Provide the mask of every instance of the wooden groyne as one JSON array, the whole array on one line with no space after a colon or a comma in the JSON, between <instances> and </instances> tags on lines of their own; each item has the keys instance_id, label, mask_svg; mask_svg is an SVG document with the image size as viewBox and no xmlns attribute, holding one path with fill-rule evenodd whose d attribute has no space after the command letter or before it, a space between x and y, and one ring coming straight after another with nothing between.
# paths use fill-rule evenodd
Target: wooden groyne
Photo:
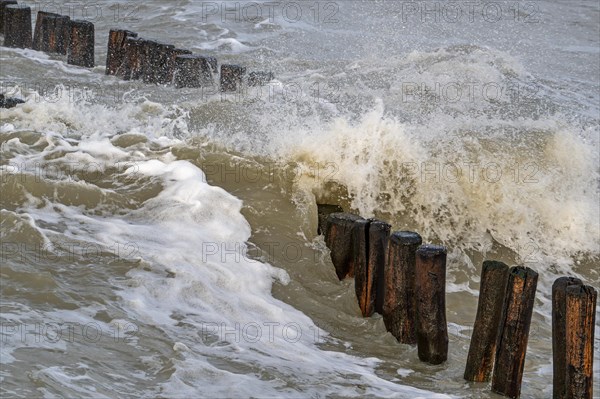
<instances>
[{"instance_id":1,"label":"wooden groyne","mask_svg":"<svg viewBox=\"0 0 600 399\"><path fill-rule=\"evenodd\" d=\"M222 92L238 92L244 85L251 86L264 85L275 78L273 72L252 71L247 74L247 68L236 64L224 64L219 66L217 59L211 56L193 53L189 50L170 44L139 37L137 33L124 29L111 29L108 33L108 39L106 65L106 74L116 76L126 80L140 80L149 84L172 85L178 88L198 88L211 86L215 84L214 74ZM0 0L0 33L4 33L4 47L29 48L51 54L65 55L67 64L88 68L95 67L94 47L96 31L93 22L82 20L72 20L67 16L41 11L37 13L35 28L32 32L32 16L30 7L18 4L13 0Z\"/></svg>"},{"instance_id":2,"label":"wooden groyne","mask_svg":"<svg viewBox=\"0 0 600 399\"><path fill-rule=\"evenodd\" d=\"M319 230L323 233L338 279L354 278L358 306L364 318L376 312L382 314L386 329L402 344L417 345L419 360L432 364L445 363L448 355L448 338L445 303L446 247L423 243L419 233L408 231L391 232L387 223L340 211L340 206L318 204ZM530 327L535 302L538 274L532 269L519 266L511 267L499 261L487 260L483 262L478 306L464 373L464 380L475 382L491 382L490 389L496 393L511 398L519 398L520 394ZM553 285L552 334L554 366L553 399L576 398L593 399L593 356L595 313L597 294L595 289L572 277L560 277ZM377 298L382 298L382 307L377 306Z\"/></svg>"}]
</instances>

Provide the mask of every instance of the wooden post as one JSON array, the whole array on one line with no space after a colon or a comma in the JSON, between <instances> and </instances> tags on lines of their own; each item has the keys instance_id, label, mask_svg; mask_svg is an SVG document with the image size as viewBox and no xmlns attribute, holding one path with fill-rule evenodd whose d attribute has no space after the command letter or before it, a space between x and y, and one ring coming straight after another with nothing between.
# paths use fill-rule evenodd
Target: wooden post
<instances>
[{"instance_id":1,"label":"wooden post","mask_svg":"<svg viewBox=\"0 0 600 399\"><path fill-rule=\"evenodd\" d=\"M375 273L373 277L375 284L375 311L380 314L383 314L383 308L385 293L384 269L387 258L388 243L391 229L391 225L382 221L374 220L369 226L369 252L368 256L369 270Z\"/></svg>"},{"instance_id":2,"label":"wooden post","mask_svg":"<svg viewBox=\"0 0 600 399\"><path fill-rule=\"evenodd\" d=\"M143 66L143 58L142 51L145 40L137 37L128 36L125 38L124 53L124 57L120 67L117 70L116 76L118 76L125 80L137 80L142 76Z\"/></svg>"},{"instance_id":3,"label":"wooden post","mask_svg":"<svg viewBox=\"0 0 600 399\"><path fill-rule=\"evenodd\" d=\"M505 297L509 271L509 267L505 263L494 261L483 261L478 305L464 376L467 381L484 382L489 381L494 364L496 348Z\"/></svg>"},{"instance_id":4,"label":"wooden post","mask_svg":"<svg viewBox=\"0 0 600 399\"><path fill-rule=\"evenodd\" d=\"M441 364L447 360L448 348L448 339L445 302L446 268L447 249L443 246L429 245L421 245L416 252L416 260L415 283L417 314L417 326L416 331L419 359L430 364Z\"/></svg>"},{"instance_id":5,"label":"wooden post","mask_svg":"<svg viewBox=\"0 0 600 399\"><path fill-rule=\"evenodd\" d=\"M48 13L39 11L37 16L33 40L33 49L50 53L66 54L70 40L70 17L52 13Z\"/></svg>"},{"instance_id":6,"label":"wooden post","mask_svg":"<svg viewBox=\"0 0 600 399\"><path fill-rule=\"evenodd\" d=\"M146 41L144 45L144 69L142 80L146 83L153 83L162 84L166 83L167 65L168 52L174 48L173 45L161 43L156 41Z\"/></svg>"},{"instance_id":7,"label":"wooden post","mask_svg":"<svg viewBox=\"0 0 600 399\"><path fill-rule=\"evenodd\" d=\"M193 53L189 50L176 48L169 48L166 55L167 59L165 66L166 70L165 75L165 83L172 83L173 81L176 63L176 57L179 55L188 55Z\"/></svg>"},{"instance_id":8,"label":"wooden post","mask_svg":"<svg viewBox=\"0 0 600 399\"><path fill-rule=\"evenodd\" d=\"M30 7L11 4L9 4L4 7L4 46L16 48L32 48L32 36L31 13Z\"/></svg>"},{"instance_id":9,"label":"wooden post","mask_svg":"<svg viewBox=\"0 0 600 399\"><path fill-rule=\"evenodd\" d=\"M23 100L15 98L7 98L2 94L0 94L0 108L12 108L19 104L26 103Z\"/></svg>"},{"instance_id":10,"label":"wooden post","mask_svg":"<svg viewBox=\"0 0 600 399\"><path fill-rule=\"evenodd\" d=\"M535 300L535 294L537 285L538 273L529 268L523 267L514 267L510 269L505 303L500 328L500 337L497 344L496 361L492 379L492 391L511 398L519 398L524 365L531 319Z\"/></svg>"},{"instance_id":11,"label":"wooden post","mask_svg":"<svg viewBox=\"0 0 600 399\"><path fill-rule=\"evenodd\" d=\"M209 64L213 73L217 73L218 71L218 67L217 60L215 57L209 56L204 56Z\"/></svg>"},{"instance_id":12,"label":"wooden post","mask_svg":"<svg viewBox=\"0 0 600 399\"><path fill-rule=\"evenodd\" d=\"M392 234L388 246L388 255L384 270L385 296L383 306L383 317L386 328L400 343L413 345L417 343L416 336L416 315L415 282L416 252L422 241L421 236L415 232L405 231L397 231Z\"/></svg>"},{"instance_id":13,"label":"wooden post","mask_svg":"<svg viewBox=\"0 0 600 399\"><path fill-rule=\"evenodd\" d=\"M133 38L137 37L137 33L128 30L110 29L107 50L106 71L106 75L116 75L119 68L124 61L125 55L125 40L128 36Z\"/></svg>"},{"instance_id":14,"label":"wooden post","mask_svg":"<svg viewBox=\"0 0 600 399\"><path fill-rule=\"evenodd\" d=\"M16 5L18 1L12 0L0 0L0 34L4 34L4 8L8 5Z\"/></svg>"},{"instance_id":15,"label":"wooden post","mask_svg":"<svg viewBox=\"0 0 600 399\"><path fill-rule=\"evenodd\" d=\"M360 309L363 317L367 317L371 316L374 310L372 306L368 306L368 300L369 290L367 286L368 278L367 279L368 267L368 230L371 219L357 219L354 224L352 231L352 247L354 271L355 283L355 291Z\"/></svg>"},{"instance_id":16,"label":"wooden post","mask_svg":"<svg viewBox=\"0 0 600 399\"><path fill-rule=\"evenodd\" d=\"M342 280L348 276L354 276L354 259L352 238L355 221L363 219L359 216L346 213L331 213L326 221L325 234L325 241L327 246L330 250L330 256L339 280Z\"/></svg>"},{"instance_id":17,"label":"wooden post","mask_svg":"<svg viewBox=\"0 0 600 399\"><path fill-rule=\"evenodd\" d=\"M221 77L220 75L221 91L224 92L229 92L236 91L241 84L243 76L246 72L246 68L236 65L221 65Z\"/></svg>"},{"instance_id":18,"label":"wooden post","mask_svg":"<svg viewBox=\"0 0 600 399\"><path fill-rule=\"evenodd\" d=\"M167 84L172 82L172 69L171 71L169 63L172 57L173 50L175 50L175 45L160 43L157 50L152 58L152 62L155 66L154 83L159 84Z\"/></svg>"},{"instance_id":19,"label":"wooden post","mask_svg":"<svg viewBox=\"0 0 600 399\"><path fill-rule=\"evenodd\" d=\"M327 225L327 220L330 214L337 213L344 213L343 209L338 205L321 204L317 204L318 221L317 230L317 235L325 234Z\"/></svg>"},{"instance_id":20,"label":"wooden post","mask_svg":"<svg viewBox=\"0 0 600 399\"><path fill-rule=\"evenodd\" d=\"M185 87L202 87L212 84L212 75L210 71L210 65L205 57L197 55L177 55L175 63L175 69L174 78L176 87L180 88Z\"/></svg>"},{"instance_id":21,"label":"wooden post","mask_svg":"<svg viewBox=\"0 0 600 399\"><path fill-rule=\"evenodd\" d=\"M566 357L567 356L566 341L566 289L570 286L578 286L583 284L581 280L573 277L560 277L553 282L552 291L552 342L553 364L553 399L566 399L566 376L567 372Z\"/></svg>"},{"instance_id":22,"label":"wooden post","mask_svg":"<svg viewBox=\"0 0 600 399\"><path fill-rule=\"evenodd\" d=\"M44 32L48 29L48 25L45 19L51 17L57 17L61 15L49 12L42 11L38 11L36 19L35 27L33 33L32 49L39 51L44 51Z\"/></svg>"},{"instance_id":23,"label":"wooden post","mask_svg":"<svg viewBox=\"0 0 600 399\"><path fill-rule=\"evenodd\" d=\"M368 220L364 221L358 220L355 224L355 232L352 239L359 241L353 243L354 251L360 251L354 255L355 277L355 289L360 308L364 317L370 316L375 312L383 313L383 309L384 286L383 280L389 234L391 226L384 222L376 220Z\"/></svg>"},{"instance_id":24,"label":"wooden post","mask_svg":"<svg viewBox=\"0 0 600 399\"><path fill-rule=\"evenodd\" d=\"M248 76L248 86L262 86L274 79L274 74L271 72L250 72Z\"/></svg>"},{"instance_id":25,"label":"wooden post","mask_svg":"<svg viewBox=\"0 0 600 399\"><path fill-rule=\"evenodd\" d=\"M67 63L73 65L91 68L94 67L94 54L95 36L93 23L81 20L71 20L71 37L68 49L67 59Z\"/></svg>"},{"instance_id":26,"label":"wooden post","mask_svg":"<svg viewBox=\"0 0 600 399\"><path fill-rule=\"evenodd\" d=\"M581 399L593 399L593 372L595 319L597 292L593 287L582 285L571 285L566 287L566 398Z\"/></svg>"}]
</instances>

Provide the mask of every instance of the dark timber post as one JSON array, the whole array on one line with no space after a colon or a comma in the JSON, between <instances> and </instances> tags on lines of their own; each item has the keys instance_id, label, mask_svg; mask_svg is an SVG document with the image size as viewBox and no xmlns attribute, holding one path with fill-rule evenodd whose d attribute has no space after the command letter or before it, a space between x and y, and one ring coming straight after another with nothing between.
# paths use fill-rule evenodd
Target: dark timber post
<instances>
[{"instance_id":1,"label":"dark timber post","mask_svg":"<svg viewBox=\"0 0 600 399\"><path fill-rule=\"evenodd\" d=\"M90 68L94 66L94 44L95 36L93 23L81 20L71 20L71 37L68 50L67 60L68 64Z\"/></svg>"},{"instance_id":2,"label":"dark timber post","mask_svg":"<svg viewBox=\"0 0 600 399\"><path fill-rule=\"evenodd\" d=\"M4 34L4 8L8 5L16 5L18 1L12 0L0 0L0 34Z\"/></svg>"},{"instance_id":3,"label":"dark timber post","mask_svg":"<svg viewBox=\"0 0 600 399\"><path fill-rule=\"evenodd\" d=\"M552 342L553 364L553 399L566 399L566 372L567 368L566 363L566 310L566 288L573 285L582 285L582 280L572 277L560 277L553 282L552 291Z\"/></svg>"},{"instance_id":4,"label":"dark timber post","mask_svg":"<svg viewBox=\"0 0 600 399\"><path fill-rule=\"evenodd\" d=\"M117 71L116 75L126 80L136 80L140 78L142 74L143 62L142 51L145 40L137 37L128 36L125 38L124 53L123 61Z\"/></svg>"},{"instance_id":5,"label":"dark timber post","mask_svg":"<svg viewBox=\"0 0 600 399\"><path fill-rule=\"evenodd\" d=\"M566 398L593 399L593 372L595 319L597 292L593 287L582 285L571 285L566 288L566 341L567 345L566 356Z\"/></svg>"},{"instance_id":6,"label":"dark timber post","mask_svg":"<svg viewBox=\"0 0 600 399\"><path fill-rule=\"evenodd\" d=\"M509 268L505 263L494 261L483 262L478 305L464 376L467 381L484 382L489 381L493 368L500 324L508 279Z\"/></svg>"},{"instance_id":7,"label":"dark timber post","mask_svg":"<svg viewBox=\"0 0 600 399\"><path fill-rule=\"evenodd\" d=\"M374 310L372 306L369 306L369 291L370 287L367 287L368 277L367 279L368 267L367 263L368 259L368 230L371 220L367 219L359 219L355 221L352 232L352 247L355 283L355 291L360 309L363 316L367 317L371 316Z\"/></svg>"},{"instance_id":8,"label":"dark timber post","mask_svg":"<svg viewBox=\"0 0 600 399\"><path fill-rule=\"evenodd\" d=\"M33 44L33 49L50 53L66 54L70 40L70 17L51 13L42 12L38 12L34 33Z\"/></svg>"},{"instance_id":9,"label":"dark timber post","mask_svg":"<svg viewBox=\"0 0 600 399\"><path fill-rule=\"evenodd\" d=\"M420 235L414 232L404 231L397 231L391 235L388 245L388 255L384 270L385 296L383 306L383 317L386 328L400 343L413 345L417 343L416 336L416 314L415 281L416 255L417 248L421 245L422 239Z\"/></svg>"},{"instance_id":10,"label":"dark timber post","mask_svg":"<svg viewBox=\"0 0 600 399\"><path fill-rule=\"evenodd\" d=\"M4 6L4 46L16 48L32 48L32 36L31 13L30 7L11 4Z\"/></svg>"},{"instance_id":11,"label":"dark timber post","mask_svg":"<svg viewBox=\"0 0 600 399\"><path fill-rule=\"evenodd\" d=\"M416 264L415 281L417 312L417 326L416 330L419 360L435 365L447 361L448 347L448 339L445 303L446 269L446 261L447 251L445 247L433 245L423 245L416 251Z\"/></svg>"},{"instance_id":12,"label":"dark timber post","mask_svg":"<svg viewBox=\"0 0 600 399\"><path fill-rule=\"evenodd\" d=\"M180 88L185 87L202 87L212 84L212 75L210 71L210 66L206 58L198 55L177 55L175 63L175 69L174 78L176 87Z\"/></svg>"},{"instance_id":13,"label":"dark timber post","mask_svg":"<svg viewBox=\"0 0 600 399\"><path fill-rule=\"evenodd\" d=\"M369 226L368 259L368 266L369 273L374 273L374 275L369 277L373 282L375 290L375 311L380 314L383 314L383 306L385 293L384 272L385 265L387 258L387 250L391 227L388 223L374 219Z\"/></svg>"},{"instance_id":14,"label":"dark timber post","mask_svg":"<svg viewBox=\"0 0 600 399\"><path fill-rule=\"evenodd\" d=\"M221 77L220 75L221 91L226 92L236 91L239 87L241 85L243 76L246 72L246 68L241 66L233 65L221 65Z\"/></svg>"},{"instance_id":15,"label":"dark timber post","mask_svg":"<svg viewBox=\"0 0 600 399\"><path fill-rule=\"evenodd\" d=\"M166 83L172 83L173 81L176 63L176 57L180 55L188 55L193 53L189 50L176 48L167 48L167 59L165 67L166 68L165 77Z\"/></svg>"},{"instance_id":16,"label":"dark timber post","mask_svg":"<svg viewBox=\"0 0 600 399\"><path fill-rule=\"evenodd\" d=\"M353 245L352 238L356 220L362 220L361 216L345 213L333 213L328 216L325 231L325 241L327 246L330 250L331 259L336 271L337 277L341 280L348 276L354 276L354 262Z\"/></svg>"},{"instance_id":17,"label":"dark timber post","mask_svg":"<svg viewBox=\"0 0 600 399\"><path fill-rule=\"evenodd\" d=\"M106 72L107 75L116 75L119 68L123 62L125 57L125 39L128 37L137 37L137 33L131 31L125 30L111 29L109 33L108 44L107 49Z\"/></svg>"},{"instance_id":18,"label":"dark timber post","mask_svg":"<svg viewBox=\"0 0 600 399\"><path fill-rule=\"evenodd\" d=\"M355 224L355 230L353 234L353 245L355 253L354 259L355 273L355 289L357 297L362 314L366 317L370 316L375 312L383 313L383 274L387 251L387 243L389 239L390 225L384 222L376 220L357 220Z\"/></svg>"},{"instance_id":19,"label":"dark timber post","mask_svg":"<svg viewBox=\"0 0 600 399\"><path fill-rule=\"evenodd\" d=\"M506 297L502 319L500 327L501 331L496 353L496 361L492 381L492 391L511 398L518 398L520 394L523 371L531 319L534 305L538 274L530 268L522 267L514 267L510 269Z\"/></svg>"}]
</instances>

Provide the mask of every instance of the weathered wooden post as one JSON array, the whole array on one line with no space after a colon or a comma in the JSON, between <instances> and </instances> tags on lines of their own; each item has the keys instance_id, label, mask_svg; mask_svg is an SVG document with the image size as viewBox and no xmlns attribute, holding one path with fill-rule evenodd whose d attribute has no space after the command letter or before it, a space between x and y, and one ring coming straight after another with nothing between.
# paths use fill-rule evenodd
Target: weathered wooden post
<instances>
[{"instance_id":1,"label":"weathered wooden post","mask_svg":"<svg viewBox=\"0 0 600 399\"><path fill-rule=\"evenodd\" d=\"M363 221L358 219L355 223L355 230L353 234L353 245L355 253L354 259L355 275L355 289L357 297L362 314L366 317L370 316L375 312L383 313L384 284L383 281L384 266L386 260L387 248L391 226L385 222L371 219Z\"/></svg>"},{"instance_id":2,"label":"weathered wooden post","mask_svg":"<svg viewBox=\"0 0 600 399\"><path fill-rule=\"evenodd\" d=\"M566 371L566 398L593 399L593 372L595 319L597 292L593 287L582 285L571 285L566 287Z\"/></svg>"},{"instance_id":3,"label":"weathered wooden post","mask_svg":"<svg viewBox=\"0 0 600 399\"><path fill-rule=\"evenodd\" d=\"M343 209L339 205L321 204L317 204L318 221L317 228L317 235L325 234L327 225L327 220L330 214L337 213L344 213Z\"/></svg>"},{"instance_id":4,"label":"weathered wooden post","mask_svg":"<svg viewBox=\"0 0 600 399\"><path fill-rule=\"evenodd\" d=\"M31 13L30 7L13 4L9 4L4 7L4 46L16 48L32 48L32 36Z\"/></svg>"},{"instance_id":5,"label":"weathered wooden post","mask_svg":"<svg viewBox=\"0 0 600 399\"><path fill-rule=\"evenodd\" d=\"M72 20L70 24L71 28L71 35L68 50L67 59L67 63L73 65L91 68L94 67L94 51L95 39L94 24L88 21L80 20Z\"/></svg>"},{"instance_id":6,"label":"weathered wooden post","mask_svg":"<svg viewBox=\"0 0 600 399\"><path fill-rule=\"evenodd\" d=\"M187 87L202 87L212 84L212 75L210 71L210 65L205 57L197 55L177 55L175 63L175 69L174 78L176 87L180 88Z\"/></svg>"},{"instance_id":7,"label":"weathered wooden post","mask_svg":"<svg viewBox=\"0 0 600 399\"><path fill-rule=\"evenodd\" d=\"M47 21L47 18L54 17L59 17L60 14L42 11L38 11L36 18L35 27L33 33L32 49L39 51L45 51L44 46L44 36L46 36L46 41L50 40L49 39L49 31L50 27Z\"/></svg>"},{"instance_id":8,"label":"weathered wooden post","mask_svg":"<svg viewBox=\"0 0 600 399\"><path fill-rule=\"evenodd\" d=\"M18 1L12 0L0 0L0 34L4 34L4 8L8 5L16 5Z\"/></svg>"},{"instance_id":9,"label":"weathered wooden post","mask_svg":"<svg viewBox=\"0 0 600 399\"><path fill-rule=\"evenodd\" d=\"M106 75L116 75L119 68L124 61L125 55L125 39L128 37L137 37L137 33L131 31L118 29L111 29L109 32L107 51L106 70Z\"/></svg>"},{"instance_id":10,"label":"weathered wooden post","mask_svg":"<svg viewBox=\"0 0 600 399\"><path fill-rule=\"evenodd\" d=\"M220 75L221 91L224 92L230 92L235 91L241 86L242 82L243 76L246 72L246 68L236 65L221 65L221 77Z\"/></svg>"},{"instance_id":11,"label":"weathered wooden post","mask_svg":"<svg viewBox=\"0 0 600 399\"><path fill-rule=\"evenodd\" d=\"M142 76L143 68L143 56L142 52L145 40L137 37L128 36L125 38L124 53L124 57L120 67L117 70L116 76L120 77L125 80L137 80Z\"/></svg>"},{"instance_id":12,"label":"weathered wooden post","mask_svg":"<svg viewBox=\"0 0 600 399\"><path fill-rule=\"evenodd\" d=\"M33 49L50 53L66 54L70 40L70 17L39 11L37 16L33 40Z\"/></svg>"},{"instance_id":13,"label":"weathered wooden post","mask_svg":"<svg viewBox=\"0 0 600 399\"><path fill-rule=\"evenodd\" d=\"M553 399L566 399L566 377L567 371L566 358L567 346L566 335L566 288L573 285L579 286L583 284L581 280L573 277L560 277L553 282L552 291L552 341L553 363Z\"/></svg>"},{"instance_id":14,"label":"weathered wooden post","mask_svg":"<svg viewBox=\"0 0 600 399\"><path fill-rule=\"evenodd\" d=\"M166 55L167 59L165 66L166 69L165 76L166 83L172 83L173 81L176 63L176 57L179 55L188 55L193 53L189 50L177 48L169 48Z\"/></svg>"},{"instance_id":15,"label":"weathered wooden post","mask_svg":"<svg viewBox=\"0 0 600 399\"><path fill-rule=\"evenodd\" d=\"M422 237L415 232L405 231L392 232L388 245L388 254L384 269L385 296L383 306L383 319L387 330L401 343L413 345L417 343L416 336L416 314L415 279L416 255L417 248L422 244Z\"/></svg>"},{"instance_id":16,"label":"weathered wooden post","mask_svg":"<svg viewBox=\"0 0 600 399\"><path fill-rule=\"evenodd\" d=\"M172 45L154 41L146 41L144 45L144 68L142 79L145 83L153 83L162 84L166 83L167 63L168 52L175 47Z\"/></svg>"},{"instance_id":17,"label":"weathered wooden post","mask_svg":"<svg viewBox=\"0 0 600 399\"><path fill-rule=\"evenodd\" d=\"M518 398L520 394L523 371L529 332L535 297L538 275L534 270L524 267L514 267L510 269L505 302L500 328L500 335L497 346L495 366L492 379L492 391L511 398Z\"/></svg>"},{"instance_id":18,"label":"weathered wooden post","mask_svg":"<svg viewBox=\"0 0 600 399\"><path fill-rule=\"evenodd\" d=\"M327 246L330 250L330 256L339 280L343 280L345 277L354 277L354 258L352 238L356 220L362 220L361 216L345 213L331 213L326 221L325 234L325 241Z\"/></svg>"},{"instance_id":19,"label":"weathered wooden post","mask_svg":"<svg viewBox=\"0 0 600 399\"><path fill-rule=\"evenodd\" d=\"M262 72L258 71L260 72L250 72L248 76L248 86L262 86L274 79L274 74L271 72Z\"/></svg>"},{"instance_id":20,"label":"weathered wooden post","mask_svg":"<svg viewBox=\"0 0 600 399\"><path fill-rule=\"evenodd\" d=\"M422 245L417 249L416 258L415 282L417 315L417 326L416 331L419 359L430 364L441 364L447 360L448 348L448 338L445 303L446 269L446 263L447 251L445 247L433 245Z\"/></svg>"},{"instance_id":21,"label":"weathered wooden post","mask_svg":"<svg viewBox=\"0 0 600 399\"><path fill-rule=\"evenodd\" d=\"M5 98L4 94L0 94L0 108L12 108L19 104L25 103L25 101L20 99L14 98Z\"/></svg>"},{"instance_id":22,"label":"weathered wooden post","mask_svg":"<svg viewBox=\"0 0 600 399\"><path fill-rule=\"evenodd\" d=\"M493 368L495 357L500 325L508 280L509 268L505 263L494 261L483 261L478 305L464 376L467 381L484 382L489 381Z\"/></svg>"}]
</instances>

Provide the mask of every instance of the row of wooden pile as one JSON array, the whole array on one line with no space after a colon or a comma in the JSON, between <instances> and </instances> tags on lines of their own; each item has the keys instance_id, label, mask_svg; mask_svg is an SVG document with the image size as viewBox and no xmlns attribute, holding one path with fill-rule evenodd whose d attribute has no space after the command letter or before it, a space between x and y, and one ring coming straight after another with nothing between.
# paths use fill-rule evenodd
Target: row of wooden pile
<instances>
[{"instance_id":1,"label":"row of wooden pile","mask_svg":"<svg viewBox=\"0 0 600 399\"><path fill-rule=\"evenodd\" d=\"M354 277L356 297L363 316L368 317L376 312L381 314L387 330L401 343L418 346L418 359L431 364L445 363L448 356L448 337L445 302L446 270L446 247L428 244L422 246L422 238L417 232L399 231L391 233L391 226L387 222L346 213L337 205L319 205L319 232L323 233L337 276L341 280ZM464 376L467 381L482 382L492 381L491 390L511 398L519 398L531 320L534 306L538 275L533 269L520 266L510 267L500 261L484 261L482 269L479 301ZM553 285L553 337L554 399L575 398L592 398L593 380L593 356L595 313L597 294L595 289L572 277L560 277Z\"/></svg>"},{"instance_id":2,"label":"row of wooden pile","mask_svg":"<svg viewBox=\"0 0 600 399\"><path fill-rule=\"evenodd\" d=\"M165 84L174 84L177 88L189 87L193 88L213 86L213 74L220 73L220 89L224 92L237 91L244 82L249 86L263 85L274 79L273 72L251 71L245 81L246 68L238 65L223 64L218 71L217 58L194 54L189 50L177 48L173 45L138 37L137 33L122 29L114 29L109 32L106 66L106 74L117 76L125 80L141 80L146 83ZM67 16L42 11L38 12L34 31L32 37L31 14L30 7L17 4L15 0L0 0L0 33L4 33L4 47L29 48L48 53L66 55L68 64L89 68L94 67L94 53L95 33L94 24L88 21L72 20Z\"/></svg>"}]
</instances>

